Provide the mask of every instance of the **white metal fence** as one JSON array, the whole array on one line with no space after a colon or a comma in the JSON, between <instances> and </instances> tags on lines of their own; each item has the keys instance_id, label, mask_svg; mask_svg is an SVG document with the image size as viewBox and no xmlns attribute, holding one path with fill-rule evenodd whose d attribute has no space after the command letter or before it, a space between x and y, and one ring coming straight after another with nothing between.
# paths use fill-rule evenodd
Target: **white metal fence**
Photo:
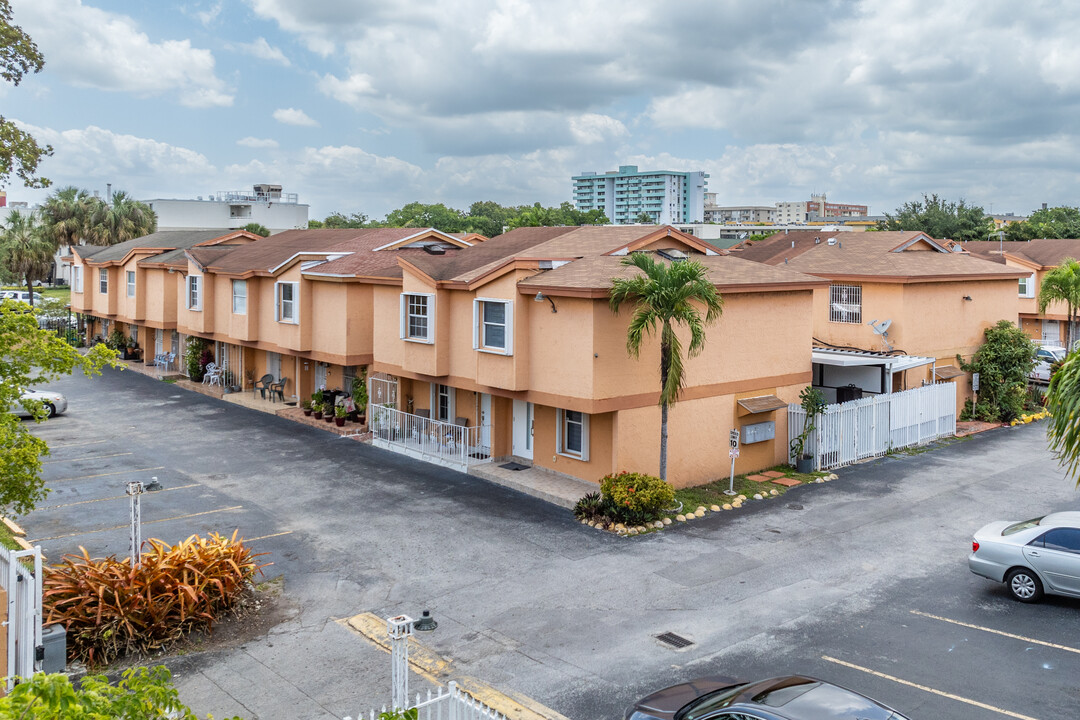
<instances>
[{"instance_id":1,"label":"white metal fence","mask_svg":"<svg viewBox=\"0 0 1080 720\"><path fill-rule=\"evenodd\" d=\"M369 404L376 405L396 407L397 403L397 392L398 386L397 379L392 376L382 373L373 373L368 377L369 389Z\"/></svg>"},{"instance_id":2,"label":"white metal fence","mask_svg":"<svg viewBox=\"0 0 1080 720\"><path fill-rule=\"evenodd\" d=\"M7 594L7 667L6 686L9 693L14 686L15 679L19 677L29 677L40 668L40 661L36 660L36 648L42 644L42 557L40 547L24 550L15 551L0 547L0 580Z\"/></svg>"},{"instance_id":3,"label":"white metal fence","mask_svg":"<svg viewBox=\"0 0 1080 720\"><path fill-rule=\"evenodd\" d=\"M416 702L412 707L418 711L418 720L507 720L504 715L472 697L458 687L457 683L450 681L446 689L440 687L436 693L428 690L426 699L422 699L420 694L416 694ZM368 720L375 720L379 713L372 709L368 715ZM356 720L365 720L365 716L361 715ZM382 712L386 712L389 708L383 707ZM352 720L350 716L344 720Z\"/></svg>"},{"instance_id":4,"label":"white metal fence","mask_svg":"<svg viewBox=\"0 0 1080 720\"><path fill-rule=\"evenodd\" d=\"M426 461L465 471L471 462L487 460L490 455L490 448L481 445L481 440L485 435L479 427L469 427L438 421L372 403L369 407L368 421L373 445L411 456Z\"/></svg>"},{"instance_id":5,"label":"white metal fence","mask_svg":"<svg viewBox=\"0 0 1080 720\"><path fill-rule=\"evenodd\" d=\"M882 456L893 450L922 444L945 436L954 435L956 430L956 386L952 383L938 383L897 393L876 395L845 403L829 405L817 419L815 429L806 441L805 452L813 457L815 470L823 470L838 467L869 458ZM803 429L805 413L798 404L790 404L788 410L788 445Z\"/></svg>"}]
</instances>

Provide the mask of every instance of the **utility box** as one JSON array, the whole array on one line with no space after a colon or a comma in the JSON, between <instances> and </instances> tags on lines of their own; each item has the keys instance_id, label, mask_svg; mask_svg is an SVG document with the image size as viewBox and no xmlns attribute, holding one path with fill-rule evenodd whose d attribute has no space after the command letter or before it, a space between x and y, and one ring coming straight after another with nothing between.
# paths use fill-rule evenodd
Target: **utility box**
<instances>
[{"instance_id":1,"label":"utility box","mask_svg":"<svg viewBox=\"0 0 1080 720\"><path fill-rule=\"evenodd\" d=\"M768 421L747 425L743 425L741 429L741 438L742 444L751 444L771 440L775 438L775 421Z\"/></svg>"},{"instance_id":2,"label":"utility box","mask_svg":"<svg viewBox=\"0 0 1080 720\"><path fill-rule=\"evenodd\" d=\"M42 628L42 641L43 653L41 670L46 673L60 673L66 670L66 628L60 624L53 624Z\"/></svg>"}]
</instances>

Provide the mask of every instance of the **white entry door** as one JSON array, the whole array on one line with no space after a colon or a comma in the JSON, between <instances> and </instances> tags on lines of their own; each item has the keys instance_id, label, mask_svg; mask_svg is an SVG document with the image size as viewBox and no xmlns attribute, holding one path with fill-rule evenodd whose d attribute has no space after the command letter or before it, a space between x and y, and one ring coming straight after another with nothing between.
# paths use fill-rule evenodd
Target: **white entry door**
<instances>
[{"instance_id":1,"label":"white entry door","mask_svg":"<svg viewBox=\"0 0 1080 720\"><path fill-rule=\"evenodd\" d=\"M164 335L165 331L161 329L157 329L155 332L155 355L159 355L164 353Z\"/></svg>"},{"instance_id":2,"label":"white entry door","mask_svg":"<svg viewBox=\"0 0 1080 720\"><path fill-rule=\"evenodd\" d=\"M1059 321L1053 320L1043 320L1042 325L1042 341L1048 344L1057 345L1061 343L1061 336L1060 332Z\"/></svg>"},{"instance_id":3,"label":"white entry door","mask_svg":"<svg viewBox=\"0 0 1080 720\"><path fill-rule=\"evenodd\" d=\"M326 387L327 379L327 364L320 362L316 362L315 373L315 385L316 389L322 389Z\"/></svg>"},{"instance_id":4,"label":"white entry door","mask_svg":"<svg viewBox=\"0 0 1080 720\"><path fill-rule=\"evenodd\" d=\"M484 393L481 396L479 424L480 430L480 445L485 451L490 452L491 444L491 395Z\"/></svg>"},{"instance_id":5,"label":"white entry door","mask_svg":"<svg viewBox=\"0 0 1080 720\"><path fill-rule=\"evenodd\" d=\"M532 403L514 399L513 404L513 455L531 460L533 456L533 421L534 407Z\"/></svg>"},{"instance_id":6,"label":"white entry door","mask_svg":"<svg viewBox=\"0 0 1080 720\"><path fill-rule=\"evenodd\" d=\"M267 373L274 376L275 381L281 377L281 355L273 352L267 352Z\"/></svg>"}]
</instances>

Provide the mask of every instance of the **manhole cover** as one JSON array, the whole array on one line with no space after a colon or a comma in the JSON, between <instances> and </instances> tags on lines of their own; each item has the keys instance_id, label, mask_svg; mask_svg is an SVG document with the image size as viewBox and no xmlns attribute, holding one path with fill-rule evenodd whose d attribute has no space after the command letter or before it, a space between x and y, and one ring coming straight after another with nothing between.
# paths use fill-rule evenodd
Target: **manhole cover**
<instances>
[{"instance_id":1,"label":"manhole cover","mask_svg":"<svg viewBox=\"0 0 1080 720\"><path fill-rule=\"evenodd\" d=\"M670 632L665 633L654 636L658 640L675 648L680 649L688 647L694 644L691 640Z\"/></svg>"}]
</instances>

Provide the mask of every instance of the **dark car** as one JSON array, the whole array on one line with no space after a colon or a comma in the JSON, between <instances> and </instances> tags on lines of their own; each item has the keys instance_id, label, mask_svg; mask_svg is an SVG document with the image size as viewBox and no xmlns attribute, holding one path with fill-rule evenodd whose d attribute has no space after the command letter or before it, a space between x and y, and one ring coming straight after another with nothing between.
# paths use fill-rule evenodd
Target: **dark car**
<instances>
[{"instance_id":1,"label":"dark car","mask_svg":"<svg viewBox=\"0 0 1080 720\"><path fill-rule=\"evenodd\" d=\"M708 676L667 688L644 697L626 711L624 720L908 720L903 715L864 696L842 687L807 676L785 676L754 682L745 682L722 676Z\"/></svg>"}]
</instances>

